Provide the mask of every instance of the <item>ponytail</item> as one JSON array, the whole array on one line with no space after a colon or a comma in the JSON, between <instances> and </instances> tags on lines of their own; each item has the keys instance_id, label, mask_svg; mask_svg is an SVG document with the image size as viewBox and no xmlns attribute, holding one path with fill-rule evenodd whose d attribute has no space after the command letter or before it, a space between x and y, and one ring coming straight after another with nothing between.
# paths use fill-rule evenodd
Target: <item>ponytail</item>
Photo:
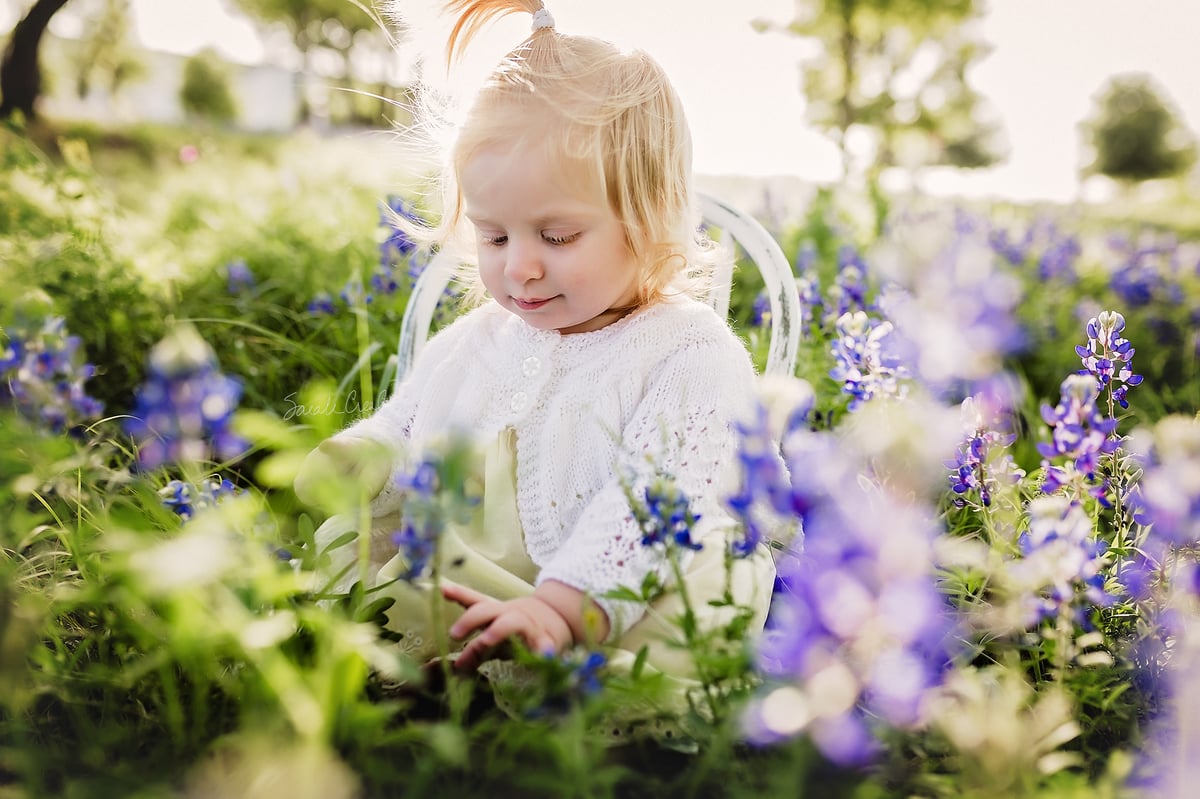
<instances>
[{"instance_id":1,"label":"ponytail","mask_svg":"<svg viewBox=\"0 0 1200 799\"><path fill-rule=\"evenodd\" d=\"M510 14L523 13L535 14L544 7L542 0L446 0L446 10L457 18L448 38L446 50L447 67L451 65L457 57L461 57L462 51L487 24Z\"/></svg>"}]
</instances>

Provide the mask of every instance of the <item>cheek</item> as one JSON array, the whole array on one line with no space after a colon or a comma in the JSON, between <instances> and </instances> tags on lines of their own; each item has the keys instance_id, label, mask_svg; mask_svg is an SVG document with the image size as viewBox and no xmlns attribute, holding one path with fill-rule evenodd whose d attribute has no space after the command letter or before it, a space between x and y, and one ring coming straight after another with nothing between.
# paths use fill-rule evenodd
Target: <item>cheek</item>
<instances>
[{"instance_id":1,"label":"cheek","mask_svg":"<svg viewBox=\"0 0 1200 799\"><path fill-rule=\"evenodd\" d=\"M477 251L477 262L480 275L485 279L489 279L502 271L502 264L494 249L480 246Z\"/></svg>"}]
</instances>

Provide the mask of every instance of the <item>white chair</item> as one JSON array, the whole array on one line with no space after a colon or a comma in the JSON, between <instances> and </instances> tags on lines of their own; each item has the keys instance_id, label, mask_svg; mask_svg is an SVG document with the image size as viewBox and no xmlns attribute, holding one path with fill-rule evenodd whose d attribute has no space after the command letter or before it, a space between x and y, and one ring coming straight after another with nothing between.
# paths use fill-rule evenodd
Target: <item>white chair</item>
<instances>
[{"instance_id":1,"label":"white chair","mask_svg":"<svg viewBox=\"0 0 1200 799\"><path fill-rule=\"evenodd\" d=\"M770 306L770 341L763 373L792 376L795 372L801 326L801 304L791 265L777 242L757 220L714 197L700 193L701 216L711 235L724 247L732 247L734 241L744 250L749 260L762 275ZM436 306L453 277L457 266L454 257L439 252L426 266L415 283L402 319L397 358L397 385L406 376L428 336ZM731 252L716 273L707 301L722 317L728 314L733 274L733 260Z\"/></svg>"}]
</instances>

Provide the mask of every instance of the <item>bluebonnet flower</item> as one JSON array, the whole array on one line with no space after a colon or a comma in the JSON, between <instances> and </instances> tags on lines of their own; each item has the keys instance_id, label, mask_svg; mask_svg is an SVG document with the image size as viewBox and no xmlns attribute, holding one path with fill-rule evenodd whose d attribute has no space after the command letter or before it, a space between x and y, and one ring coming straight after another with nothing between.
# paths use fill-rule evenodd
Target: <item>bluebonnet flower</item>
<instances>
[{"instance_id":1,"label":"bluebonnet flower","mask_svg":"<svg viewBox=\"0 0 1200 799\"><path fill-rule=\"evenodd\" d=\"M581 659L572 662L572 670L571 687L583 695L593 695L600 692L602 686L600 680L601 671L607 663L607 658L602 652L590 651Z\"/></svg>"},{"instance_id":2,"label":"bluebonnet flower","mask_svg":"<svg viewBox=\"0 0 1200 799\"><path fill-rule=\"evenodd\" d=\"M372 274L370 280L372 288L377 292L386 295L390 295L396 292L399 288L399 284L395 278L393 271L381 267L376 269Z\"/></svg>"},{"instance_id":3,"label":"bluebonnet flower","mask_svg":"<svg viewBox=\"0 0 1200 799\"><path fill-rule=\"evenodd\" d=\"M833 435L796 431L783 444L789 473L804 476L776 494L778 510L789 510L804 523L804 552L786 557L778 564L781 584L757 652L757 665L766 682L742 719L746 735L753 742L768 743L806 732L826 757L841 764L857 764L868 760L878 747L873 729L880 724L909 728L922 722L924 702L930 690L941 682L949 657L954 621L947 603L938 591L933 577L931 511L899 502L885 490L864 485L865 459Z\"/></svg>"},{"instance_id":4,"label":"bluebonnet flower","mask_svg":"<svg viewBox=\"0 0 1200 799\"><path fill-rule=\"evenodd\" d=\"M358 275L354 275L346 283L339 295L343 303L350 308L364 307L372 303L374 298L371 292L365 290L361 279Z\"/></svg>"},{"instance_id":5,"label":"bluebonnet flower","mask_svg":"<svg viewBox=\"0 0 1200 799\"><path fill-rule=\"evenodd\" d=\"M164 464L204 461L214 454L223 459L236 457L246 450L248 444L231 430L232 417L242 392L240 381L220 373L214 352L192 327L180 326L155 346L149 357L149 376L137 392L135 408L124 429L137 440L139 465L148 470Z\"/></svg>"},{"instance_id":6,"label":"bluebonnet flower","mask_svg":"<svg viewBox=\"0 0 1200 799\"><path fill-rule=\"evenodd\" d=\"M905 228L881 243L874 257L881 275L890 282L880 306L913 351L908 362L913 375L939 396L957 401L978 391L978 385L998 373L1006 356L1023 348L1026 339L1014 313L1022 293L1021 284L1009 267L1004 267L978 231L960 226L951 227L935 217L921 224Z\"/></svg>"},{"instance_id":7,"label":"bluebonnet flower","mask_svg":"<svg viewBox=\"0 0 1200 799\"><path fill-rule=\"evenodd\" d=\"M769 531L778 521L766 515L769 509L788 507L790 502L790 490L778 442L786 439L793 433L804 429L814 399L811 387L804 381L788 378L781 388L765 377L761 383L764 402L758 403L753 419L736 423L739 440L738 456L741 467L741 481L737 493L726 498L726 504L739 524L741 534L729 544L734 557L746 557L753 553ZM776 416L782 416L782 425L772 423L773 409Z\"/></svg>"},{"instance_id":8,"label":"bluebonnet flower","mask_svg":"<svg viewBox=\"0 0 1200 799\"><path fill-rule=\"evenodd\" d=\"M988 235L988 242L992 249L1011 264L1017 266L1023 265L1028 259L1032 248L1035 229L1031 226L1025 230L1019 238L1015 237L1009 230L997 227L992 229Z\"/></svg>"},{"instance_id":9,"label":"bluebonnet flower","mask_svg":"<svg viewBox=\"0 0 1200 799\"><path fill-rule=\"evenodd\" d=\"M335 308L333 299L327 292L322 292L317 295L308 303L307 310L310 315L331 315L335 312Z\"/></svg>"},{"instance_id":10,"label":"bluebonnet flower","mask_svg":"<svg viewBox=\"0 0 1200 799\"><path fill-rule=\"evenodd\" d=\"M1135 795L1160 799L1184 799L1195 794L1196 785L1200 783L1200 733L1195 722L1196 707L1200 707L1200 623L1194 612L1181 613L1171 637L1170 657L1166 659L1164 695L1160 703L1161 711L1147 726L1137 761L1125 787L1135 789Z\"/></svg>"},{"instance_id":11,"label":"bluebonnet flower","mask_svg":"<svg viewBox=\"0 0 1200 799\"><path fill-rule=\"evenodd\" d=\"M1132 448L1134 460L1144 469L1141 477L1129 495L1129 505L1133 512L1135 521L1146 529L1139 549L1152 563L1162 565L1173 550L1196 547L1200 540L1200 420L1173 414L1160 420L1151 431L1141 429L1134 431Z\"/></svg>"},{"instance_id":12,"label":"bluebonnet flower","mask_svg":"<svg viewBox=\"0 0 1200 799\"><path fill-rule=\"evenodd\" d=\"M158 492L163 505L174 512L184 521L188 521L198 512L215 506L224 499L243 493L243 490L234 485L230 480L214 475L203 480L199 485L176 479L171 481Z\"/></svg>"},{"instance_id":13,"label":"bluebonnet flower","mask_svg":"<svg viewBox=\"0 0 1200 799\"><path fill-rule=\"evenodd\" d=\"M608 659L602 652L576 648L559 654L549 653L539 654L533 664L542 678L542 691L536 699L537 703L525 712L529 718L542 718L564 714L574 707L583 703L603 690L602 678Z\"/></svg>"},{"instance_id":14,"label":"bluebonnet flower","mask_svg":"<svg viewBox=\"0 0 1200 799\"><path fill-rule=\"evenodd\" d=\"M427 458L418 462L411 471L398 473L393 479L394 485L403 493L404 501L400 527L392 535L392 540L407 563L407 569L400 574L401 578L410 581L422 576L428 571L436 549L436 543L447 521L445 514L439 503L440 478L438 461L433 458Z\"/></svg>"},{"instance_id":15,"label":"bluebonnet flower","mask_svg":"<svg viewBox=\"0 0 1200 799\"><path fill-rule=\"evenodd\" d=\"M1039 277L1043 279L1067 279L1075 277L1075 263L1082 252L1078 236L1061 232L1053 220L1045 216L1038 216L1033 219L1019 236L1009 230L993 225L987 235L987 241L990 248L1010 265L1020 267L1036 260Z\"/></svg>"},{"instance_id":16,"label":"bluebonnet flower","mask_svg":"<svg viewBox=\"0 0 1200 799\"><path fill-rule=\"evenodd\" d=\"M393 195L381 209L380 225L385 235L380 244L380 262L371 278L371 283L375 290L388 296L401 288L402 282L397 276L399 267L404 264L404 283L411 285L419 276L427 264L427 259L420 257L421 251L411 235L412 226L423 226L424 223L414 206Z\"/></svg>"},{"instance_id":17,"label":"bluebonnet flower","mask_svg":"<svg viewBox=\"0 0 1200 799\"><path fill-rule=\"evenodd\" d=\"M798 249L794 268L796 276L796 283L800 299L802 318L815 328L820 327L824 314L824 302L821 292L820 282L816 267L817 253L811 242L803 242Z\"/></svg>"},{"instance_id":18,"label":"bluebonnet flower","mask_svg":"<svg viewBox=\"0 0 1200 799\"><path fill-rule=\"evenodd\" d=\"M414 206L395 196L389 196L386 203L381 207L380 226L387 232L380 244L380 263L385 266L394 266L401 261L411 257L417 250L417 245L403 224L399 223L400 218L411 224L422 224L421 218Z\"/></svg>"},{"instance_id":19,"label":"bluebonnet flower","mask_svg":"<svg viewBox=\"0 0 1200 799\"><path fill-rule=\"evenodd\" d=\"M835 364L829 375L842 386L842 391L851 397L849 409L853 411L876 396L903 397L905 390L902 381L909 377L909 370L902 362L897 351L896 340L892 338L894 328L891 322L872 318L862 311L845 314L838 318L835 327L837 335L832 344Z\"/></svg>"},{"instance_id":20,"label":"bluebonnet flower","mask_svg":"<svg viewBox=\"0 0 1200 799\"><path fill-rule=\"evenodd\" d=\"M820 327L823 317L824 302L821 293L819 278L815 272L800 274L796 279L796 283L801 305L801 318L807 321L809 325L815 329Z\"/></svg>"},{"instance_id":21,"label":"bluebonnet flower","mask_svg":"<svg viewBox=\"0 0 1200 799\"><path fill-rule=\"evenodd\" d=\"M874 306L867 300L868 284L867 275L868 271L867 264L857 249L850 245L843 245L839 250L837 260L838 270L835 276L834 285L830 287L825 323L836 320L848 313L874 310Z\"/></svg>"},{"instance_id":22,"label":"bluebonnet flower","mask_svg":"<svg viewBox=\"0 0 1200 799\"><path fill-rule=\"evenodd\" d=\"M4 373L21 363L24 356L24 342L10 333L7 341L0 345L0 374Z\"/></svg>"},{"instance_id":23,"label":"bluebonnet flower","mask_svg":"<svg viewBox=\"0 0 1200 799\"><path fill-rule=\"evenodd\" d=\"M1135 308L1150 305L1167 287L1167 273L1172 270L1177 244L1172 240L1134 242L1122 234L1109 238L1109 246L1121 259L1120 264L1111 273L1110 286L1125 306Z\"/></svg>"},{"instance_id":24,"label":"bluebonnet flower","mask_svg":"<svg viewBox=\"0 0 1200 799\"><path fill-rule=\"evenodd\" d=\"M1107 482L1098 475L1101 457L1119 450L1120 442L1110 436L1117 427L1117 420L1105 417L1096 406L1099 390L1096 380L1089 375L1074 374L1067 377L1061 385L1061 400L1053 409L1047 404L1042 405L1041 414L1044 421L1053 426L1051 441L1038 443L1037 449L1043 457L1042 466L1046 469L1042 490L1049 494L1065 488L1077 499L1090 495L1106 504Z\"/></svg>"},{"instance_id":25,"label":"bluebonnet flower","mask_svg":"<svg viewBox=\"0 0 1200 799\"><path fill-rule=\"evenodd\" d=\"M990 507L995 494L1003 484L1014 485L1026 474L1016 466L1011 454L1004 450L1015 441L1015 434L1005 433L997 429L1001 425L995 408L989 407L988 396L976 395L963 400L960 407L967 438L959 445L954 460L945 464L951 468L950 481L954 504L959 507L969 506L978 509Z\"/></svg>"},{"instance_id":26,"label":"bluebonnet flower","mask_svg":"<svg viewBox=\"0 0 1200 799\"><path fill-rule=\"evenodd\" d=\"M393 533L391 539L405 559L407 567L397 575L402 579L412 581L424 575L428 570L435 552L437 541L442 529L441 525L437 523L436 517L404 514L400 528Z\"/></svg>"},{"instance_id":27,"label":"bluebonnet flower","mask_svg":"<svg viewBox=\"0 0 1200 799\"><path fill-rule=\"evenodd\" d=\"M1083 251L1077 235L1067 235L1056 239L1046 248L1038 261L1038 274L1041 279L1048 280L1073 278L1076 274L1075 264Z\"/></svg>"},{"instance_id":28,"label":"bluebonnet flower","mask_svg":"<svg viewBox=\"0 0 1200 799\"><path fill-rule=\"evenodd\" d=\"M1082 505L1066 496L1040 496L1030 501L1027 511L1028 527L1018 538L1020 557L1010 563L1007 576L1026 610L1025 623L1032 626L1045 619L1069 616L1078 620L1087 605L1110 605L1113 599L1104 589L1104 569L1107 564L1107 542L1097 538L1094 523Z\"/></svg>"},{"instance_id":29,"label":"bluebonnet flower","mask_svg":"<svg viewBox=\"0 0 1200 799\"><path fill-rule=\"evenodd\" d=\"M1132 359L1136 351L1130 342L1119 334L1125 329L1125 319L1120 313L1104 311L1088 321L1086 329L1088 341L1086 346L1076 346L1076 352L1082 360L1084 368L1078 373L1082 375L1090 374L1096 377L1101 389L1108 387L1112 400L1120 404L1122 408L1128 408L1127 394L1128 388L1142 384L1143 376L1132 373Z\"/></svg>"},{"instance_id":30,"label":"bluebonnet flower","mask_svg":"<svg viewBox=\"0 0 1200 799\"><path fill-rule=\"evenodd\" d=\"M770 298L764 289L755 298L752 303L752 312L751 325L758 327L762 327L770 324L771 318Z\"/></svg>"},{"instance_id":31,"label":"bluebonnet flower","mask_svg":"<svg viewBox=\"0 0 1200 799\"><path fill-rule=\"evenodd\" d=\"M10 330L0 332L7 335L7 340L0 352L0 402L9 402L23 415L38 422L54 432L71 429L99 417L103 410L102 403L85 393L84 384L95 375L95 366L82 362L79 337L68 334L63 317L50 316L33 325L19 325Z\"/></svg>"},{"instance_id":32,"label":"bluebonnet flower","mask_svg":"<svg viewBox=\"0 0 1200 799\"><path fill-rule=\"evenodd\" d=\"M466 437L456 436L427 451L408 468L399 470L392 478L392 485L403 497L400 526L392 533L392 540L407 563L407 568L400 576L408 581L424 576L435 566L434 559L441 534L450 524L466 524L480 499L474 492L477 483L472 476L478 458L472 443Z\"/></svg>"},{"instance_id":33,"label":"bluebonnet flower","mask_svg":"<svg viewBox=\"0 0 1200 799\"><path fill-rule=\"evenodd\" d=\"M227 263L224 268L227 281L228 294L237 295L253 288L256 284L253 274L244 260L238 259Z\"/></svg>"},{"instance_id":34,"label":"bluebonnet flower","mask_svg":"<svg viewBox=\"0 0 1200 799\"><path fill-rule=\"evenodd\" d=\"M633 514L642 532L642 545L648 547L660 546L669 550L674 547L700 551L702 545L692 540L692 533L701 516L692 512L690 500L684 492L677 487L669 476L660 474L648 485L644 487L639 501L632 494L632 489L627 489Z\"/></svg>"}]
</instances>

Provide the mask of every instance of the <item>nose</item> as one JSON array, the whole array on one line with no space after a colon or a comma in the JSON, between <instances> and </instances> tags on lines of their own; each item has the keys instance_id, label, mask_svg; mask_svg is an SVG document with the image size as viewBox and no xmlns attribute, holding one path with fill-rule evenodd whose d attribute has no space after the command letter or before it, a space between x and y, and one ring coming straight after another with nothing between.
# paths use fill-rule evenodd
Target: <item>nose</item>
<instances>
[{"instance_id":1,"label":"nose","mask_svg":"<svg viewBox=\"0 0 1200 799\"><path fill-rule=\"evenodd\" d=\"M523 284L527 282L541 277L543 273L543 267L539 248L536 243L510 236L506 254L505 273L506 277L515 283Z\"/></svg>"}]
</instances>

